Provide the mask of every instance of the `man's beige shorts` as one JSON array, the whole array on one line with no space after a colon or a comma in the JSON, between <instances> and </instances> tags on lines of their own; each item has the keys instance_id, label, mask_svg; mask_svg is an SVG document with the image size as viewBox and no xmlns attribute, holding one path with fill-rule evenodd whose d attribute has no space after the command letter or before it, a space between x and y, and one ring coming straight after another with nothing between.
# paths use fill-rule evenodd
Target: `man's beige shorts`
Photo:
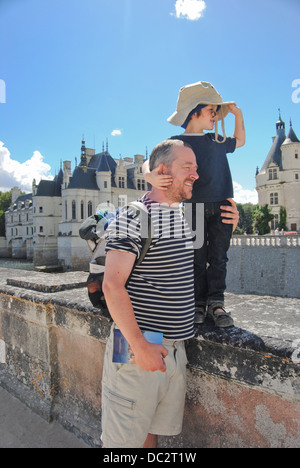
<instances>
[{"instance_id":1,"label":"man's beige shorts","mask_svg":"<svg viewBox=\"0 0 300 468\"><path fill-rule=\"evenodd\" d=\"M112 363L113 329L107 343L104 364L102 386L102 437L103 445L107 448L142 448L148 433L159 435L176 435L181 433L186 391L186 366L187 362L184 341L172 341L164 339L163 344L168 349L168 355L165 360L167 368L165 374L159 371L153 372L142 371L136 364L122 364Z\"/></svg>"}]
</instances>

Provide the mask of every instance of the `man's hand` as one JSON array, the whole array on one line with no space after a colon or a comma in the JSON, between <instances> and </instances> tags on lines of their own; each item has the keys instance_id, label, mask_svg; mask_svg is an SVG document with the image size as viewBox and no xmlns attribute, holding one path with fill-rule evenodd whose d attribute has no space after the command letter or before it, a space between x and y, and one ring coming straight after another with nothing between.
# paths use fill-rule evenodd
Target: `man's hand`
<instances>
[{"instance_id":1,"label":"man's hand","mask_svg":"<svg viewBox=\"0 0 300 468\"><path fill-rule=\"evenodd\" d=\"M229 205L220 206L221 210L224 210L221 214L221 216L225 219L222 219L222 222L226 224L232 224L233 226L233 231L231 232L234 232L238 224L239 218L239 212L233 199L229 198L227 199L231 204L231 206Z\"/></svg>"},{"instance_id":2,"label":"man's hand","mask_svg":"<svg viewBox=\"0 0 300 468\"><path fill-rule=\"evenodd\" d=\"M157 371L166 372L166 365L164 360L168 354L167 349L163 345L150 343L145 340L140 340L140 343L131 344L131 348L134 354L134 363L139 366L143 370L153 372Z\"/></svg>"}]
</instances>

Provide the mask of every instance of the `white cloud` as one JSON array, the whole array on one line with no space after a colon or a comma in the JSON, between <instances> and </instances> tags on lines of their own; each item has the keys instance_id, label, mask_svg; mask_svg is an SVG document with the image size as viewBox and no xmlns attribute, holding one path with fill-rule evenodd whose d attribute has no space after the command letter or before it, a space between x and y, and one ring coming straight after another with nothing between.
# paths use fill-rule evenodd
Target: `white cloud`
<instances>
[{"instance_id":1,"label":"white cloud","mask_svg":"<svg viewBox=\"0 0 300 468\"><path fill-rule=\"evenodd\" d=\"M258 195L256 190L254 188L253 190L245 189L238 183L237 182L233 182L234 192L234 198L235 202L240 203L247 203L258 204Z\"/></svg>"},{"instance_id":2,"label":"white cloud","mask_svg":"<svg viewBox=\"0 0 300 468\"><path fill-rule=\"evenodd\" d=\"M203 15L203 13L206 7L206 4L204 0L177 0L175 5L176 15L177 18L182 18L194 21L200 19Z\"/></svg>"},{"instance_id":3,"label":"white cloud","mask_svg":"<svg viewBox=\"0 0 300 468\"><path fill-rule=\"evenodd\" d=\"M122 134L121 130L117 129L116 129L112 131L111 134L113 136L118 136L122 135Z\"/></svg>"},{"instance_id":4,"label":"white cloud","mask_svg":"<svg viewBox=\"0 0 300 468\"><path fill-rule=\"evenodd\" d=\"M37 184L41 179L48 180L53 180L53 177L50 172L51 168L49 165L43 162L44 157L42 155L39 151L35 151L31 157L31 158L22 163L12 159L9 150L5 147L3 142L0 141L0 191L4 192L9 190L14 186L18 186L22 191L31 192L32 188L32 180L36 179Z\"/></svg>"}]
</instances>

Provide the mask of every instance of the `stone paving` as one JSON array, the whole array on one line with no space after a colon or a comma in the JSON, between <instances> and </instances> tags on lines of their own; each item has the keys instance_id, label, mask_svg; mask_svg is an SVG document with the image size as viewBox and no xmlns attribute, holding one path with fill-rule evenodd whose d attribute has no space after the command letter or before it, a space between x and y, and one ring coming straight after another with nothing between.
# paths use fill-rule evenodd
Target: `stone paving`
<instances>
[{"instance_id":1,"label":"stone paving","mask_svg":"<svg viewBox=\"0 0 300 468\"><path fill-rule=\"evenodd\" d=\"M56 422L49 423L31 410L1 387L0 388L0 448L91 448L85 442L79 439Z\"/></svg>"}]
</instances>

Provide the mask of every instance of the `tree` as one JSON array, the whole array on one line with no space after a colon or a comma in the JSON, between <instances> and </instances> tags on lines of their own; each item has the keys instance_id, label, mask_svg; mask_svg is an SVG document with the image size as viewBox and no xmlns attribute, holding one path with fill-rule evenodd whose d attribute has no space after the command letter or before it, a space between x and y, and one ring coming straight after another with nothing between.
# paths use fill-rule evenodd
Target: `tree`
<instances>
[{"instance_id":1,"label":"tree","mask_svg":"<svg viewBox=\"0 0 300 468\"><path fill-rule=\"evenodd\" d=\"M0 236L5 236L5 212L9 207L11 203L11 191L2 193L0 190Z\"/></svg>"},{"instance_id":2,"label":"tree","mask_svg":"<svg viewBox=\"0 0 300 468\"><path fill-rule=\"evenodd\" d=\"M283 230L282 229L286 231L288 230L286 223L287 219L287 213L285 208L284 207L280 207L280 219L278 227L279 230Z\"/></svg>"},{"instance_id":3,"label":"tree","mask_svg":"<svg viewBox=\"0 0 300 468\"><path fill-rule=\"evenodd\" d=\"M246 232L248 234L252 234L253 232L253 211L256 207L252 203L248 203L244 204L237 203L237 207L239 211L239 221L238 226L235 232L237 234L242 234Z\"/></svg>"},{"instance_id":4,"label":"tree","mask_svg":"<svg viewBox=\"0 0 300 468\"><path fill-rule=\"evenodd\" d=\"M257 205L253 212L254 226L254 228L258 230L259 235L262 235L270 233L270 228L269 223L274 217L269 208L267 203L266 205L262 206Z\"/></svg>"}]
</instances>

